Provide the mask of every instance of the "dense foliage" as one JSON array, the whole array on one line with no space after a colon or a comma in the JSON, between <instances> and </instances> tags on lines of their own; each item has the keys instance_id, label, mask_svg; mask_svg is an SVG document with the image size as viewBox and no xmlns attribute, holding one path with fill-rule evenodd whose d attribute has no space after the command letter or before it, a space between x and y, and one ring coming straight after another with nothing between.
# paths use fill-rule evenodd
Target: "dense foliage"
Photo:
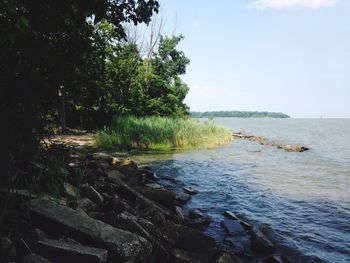
<instances>
[{"instance_id":1,"label":"dense foliage","mask_svg":"<svg viewBox=\"0 0 350 263\"><path fill-rule=\"evenodd\" d=\"M129 149L133 148L140 149L163 150L183 149L207 147L211 148L229 143L232 139L232 132L228 129L215 125L212 121L200 122L194 119L190 118L150 117L137 117L126 116L122 117L115 117L112 122L111 126L107 129L97 132L95 138L97 146L107 148L116 148Z\"/></svg>"},{"instance_id":2,"label":"dense foliage","mask_svg":"<svg viewBox=\"0 0 350 263\"><path fill-rule=\"evenodd\" d=\"M224 117L232 117L243 118L258 117L279 118L289 118L291 117L286 114L282 113L270 112L247 111L209 111L205 112L191 112L192 117L197 118L203 118Z\"/></svg>"},{"instance_id":3,"label":"dense foliage","mask_svg":"<svg viewBox=\"0 0 350 263\"><path fill-rule=\"evenodd\" d=\"M159 5L156 0L97 0L83 1L63 0L59 1L49 0L38 1L20 0L5 0L0 2L0 118L3 144L1 148L1 170L4 178L9 174L15 174L21 163L30 158L36 151L39 139L47 132L57 127L57 118L59 114L63 115L62 108L68 107L66 114L69 125L85 125L85 117L89 124L101 119L100 125L114 113L126 111L137 114L154 113L161 115L169 113L168 109L157 109L156 105L161 101L171 101L177 92L176 87L185 90L185 86L173 74L180 71L170 71L170 79L163 79L155 71L159 65L182 57L176 51L170 49L167 57L162 57L161 53L152 55L152 61L146 63L138 53L136 47L116 44L126 35L123 29L123 23L148 23L153 13L158 11ZM148 83L148 89L155 87L152 103L139 112L132 111L145 101L143 96L138 96L137 91L144 96L149 96L150 91L144 91L143 82ZM163 46L167 49L167 38L164 38ZM133 78L127 78L130 72L135 73ZM187 110L183 104L177 107ZM65 96L66 105L62 104ZM134 96L128 97L129 92ZM174 53L177 57L171 57Z\"/></svg>"}]
</instances>

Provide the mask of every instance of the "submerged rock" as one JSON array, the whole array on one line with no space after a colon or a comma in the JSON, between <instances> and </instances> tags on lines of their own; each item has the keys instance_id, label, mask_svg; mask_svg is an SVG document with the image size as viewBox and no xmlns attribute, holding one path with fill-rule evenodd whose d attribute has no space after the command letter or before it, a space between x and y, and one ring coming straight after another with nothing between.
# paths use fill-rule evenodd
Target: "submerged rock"
<instances>
[{"instance_id":1,"label":"submerged rock","mask_svg":"<svg viewBox=\"0 0 350 263\"><path fill-rule=\"evenodd\" d=\"M97 220L95 220L84 213L73 210L73 209L56 204L47 200L39 199L31 200L29 207L32 218L34 224L49 232L53 231L58 234L63 234L76 240L82 244L107 249L109 258L115 260L124 260L132 262L144 262L149 256L152 250L152 246L147 240L140 236L127 231L118 229L102 222Z\"/></svg>"},{"instance_id":2,"label":"submerged rock","mask_svg":"<svg viewBox=\"0 0 350 263\"><path fill-rule=\"evenodd\" d=\"M187 193L191 195L194 195L198 193L198 191L189 186L190 187L184 187L183 190Z\"/></svg>"},{"instance_id":3,"label":"submerged rock","mask_svg":"<svg viewBox=\"0 0 350 263\"><path fill-rule=\"evenodd\" d=\"M39 253L50 260L54 262L73 262L96 263L105 263L107 260L107 250L75 244L67 242L60 241L49 239L43 239L38 241L38 249Z\"/></svg>"},{"instance_id":4,"label":"submerged rock","mask_svg":"<svg viewBox=\"0 0 350 263\"><path fill-rule=\"evenodd\" d=\"M221 227L223 227L227 234L230 235L234 236L239 235L246 235L246 231L245 230L242 226L239 221L235 220L230 220L226 219L220 222Z\"/></svg>"}]
</instances>

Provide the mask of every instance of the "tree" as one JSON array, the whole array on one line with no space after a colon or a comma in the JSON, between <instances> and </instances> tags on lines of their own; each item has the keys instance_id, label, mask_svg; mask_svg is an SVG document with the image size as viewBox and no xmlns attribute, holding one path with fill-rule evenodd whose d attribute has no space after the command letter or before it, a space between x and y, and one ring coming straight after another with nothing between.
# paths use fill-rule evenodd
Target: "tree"
<instances>
[{"instance_id":1,"label":"tree","mask_svg":"<svg viewBox=\"0 0 350 263\"><path fill-rule=\"evenodd\" d=\"M95 23L104 19L111 23L120 37L126 37L122 24L126 22L137 24L143 22L148 23L153 13L158 11L159 3L155 0L92 0L88 1L80 0L63 0L59 1L51 0L36 1L24 0L5 0L0 2L0 31L1 35L0 50L0 113L4 145L1 150L1 171L8 176L11 167L19 166L19 162L30 158L35 151L39 139L43 136L44 132L52 128L52 120L57 118L58 98L58 90L63 84L67 94L76 94L91 87L92 79L84 78L81 73L87 70L80 67L87 65L85 59L91 56L93 49L92 39L94 27L87 21L93 19ZM76 84L80 82L80 80L90 83L84 88ZM100 74L90 67L92 75Z\"/></svg>"}]
</instances>

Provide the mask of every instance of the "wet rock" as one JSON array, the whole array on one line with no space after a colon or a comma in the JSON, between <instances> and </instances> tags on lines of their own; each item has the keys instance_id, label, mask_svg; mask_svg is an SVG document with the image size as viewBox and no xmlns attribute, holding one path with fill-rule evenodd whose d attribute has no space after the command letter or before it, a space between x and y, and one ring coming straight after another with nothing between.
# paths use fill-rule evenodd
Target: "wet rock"
<instances>
[{"instance_id":1,"label":"wet rock","mask_svg":"<svg viewBox=\"0 0 350 263\"><path fill-rule=\"evenodd\" d=\"M200 228L198 229L208 226L212 222L212 218L209 216L205 216L201 218L191 219L185 219L185 225L194 228Z\"/></svg>"},{"instance_id":2,"label":"wet rock","mask_svg":"<svg viewBox=\"0 0 350 263\"><path fill-rule=\"evenodd\" d=\"M225 216L231 219L236 220L241 220L232 212L230 211L226 211L222 214Z\"/></svg>"},{"instance_id":3,"label":"wet rock","mask_svg":"<svg viewBox=\"0 0 350 263\"><path fill-rule=\"evenodd\" d=\"M272 255L273 256L269 256L266 261L266 263L284 263L281 257L280 256Z\"/></svg>"},{"instance_id":4,"label":"wet rock","mask_svg":"<svg viewBox=\"0 0 350 263\"><path fill-rule=\"evenodd\" d=\"M226 219L220 222L221 227L223 227L227 234L230 235L234 236L239 235L246 235L245 229L242 226L239 221L235 220Z\"/></svg>"},{"instance_id":5,"label":"wet rock","mask_svg":"<svg viewBox=\"0 0 350 263\"><path fill-rule=\"evenodd\" d=\"M252 225L246 222L241 220L240 223L245 229L245 230L250 231L252 229Z\"/></svg>"},{"instance_id":6,"label":"wet rock","mask_svg":"<svg viewBox=\"0 0 350 263\"><path fill-rule=\"evenodd\" d=\"M203 214L200 210L196 209L192 210L190 210L188 214L188 218L185 219L185 225L191 227L196 228L200 228L208 226L211 223L212 219L210 216L207 216Z\"/></svg>"},{"instance_id":7,"label":"wet rock","mask_svg":"<svg viewBox=\"0 0 350 263\"><path fill-rule=\"evenodd\" d=\"M251 229L251 247L253 251L263 254L269 254L273 253L275 248L271 241L256 227L255 227Z\"/></svg>"},{"instance_id":8,"label":"wet rock","mask_svg":"<svg viewBox=\"0 0 350 263\"><path fill-rule=\"evenodd\" d=\"M9 238L5 237L0 237L0 260L3 260L0 262L9 262L15 260L16 256L16 252L15 247L11 240Z\"/></svg>"},{"instance_id":9,"label":"wet rock","mask_svg":"<svg viewBox=\"0 0 350 263\"><path fill-rule=\"evenodd\" d=\"M101 194L93 187L88 185L88 186L85 187L81 189L82 191L83 196L85 196L91 200L92 201L99 205L102 205L104 200Z\"/></svg>"},{"instance_id":10,"label":"wet rock","mask_svg":"<svg viewBox=\"0 0 350 263\"><path fill-rule=\"evenodd\" d=\"M191 187L184 187L183 190L187 193L191 195L194 195L198 193L199 192Z\"/></svg>"},{"instance_id":11,"label":"wet rock","mask_svg":"<svg viewBox=\"0 0 350 263\"><path fill-rule=\"evenodd\" d=\"M79 194L79 190L77 188L70 184L65 182L62 186L62 195L67 198L70 199L77 199Z\"/></svg>"},{"instance_id":12,"label":"wet rock","mask_svg":"<svg viewBox=\"0 0 350 263\"><path fill-rule=\"evenodd\" d=\"M195 229L186 226L175 224L169 221L168 221L166 225L166 232L168 236L173 243L175 248L182 250L201 254L204 258L210 262L212 262L216 252L216 244L214 239L210 237L205 235L201 232Z\"/></svg>"},{"instance_id":13,"label":"wet rock","mask_svg":"<svg viewBox=\"0 0 350 263\"><path fill-rule=\"evenodd\" d=\"M96 263L105 263L107 260L107 250L91 247L64 242L50 239L43 239L38 241L38 248L39 254L50 260L54 262L73 262Z\"/></svg>"},{"instance_id":14,"label":"wet rock","mask_svg":"<svg viewBox=\"0 0 350 263\"><path fill-rule=\"evenodd\" d=\"M23 256L22 263L49 263L52 261L47 260L47 259L40 256L36 254L29 254L24 257Z\"/></svg>"},{"instance_id":15,"label":"wet rock","mask_svg":"<svg viewBox=\"0 0 350 263\"><path fill-rule=\"evenodd\" d=\"M176 195L175 193L164 189L153 189L145 187L140 187L140 186L135 188L137 191L149 199L158 203L168 208L172 208L173 207Z\"/></svg>"},{"instance_id":16,"label":"wet rock","mask_svg":"<svg viewBox=\"0 0 350 263\"><path fill-rule=\"evenodd\" d=\"M234 255L231 253L225 252L217 259L216 263L241 263L242 261Z\"/></svg>"},{"instance_id":17,"label":"wet rock","mask_svg":"<svg viewBox=\"0 0 350 263\"><path fill-rule=\"evenodd\" d=\"M53 231L59 234L63 234L76 240L84 245L107 249L110 260L123 260L133 262L143 262L147 259L152 248L151 244L142 237L124 230L121 230L97 220L93 219L84 213L78 212L67 207L61 206L47 200L39 199L31 200L29 207L32 220L34 225L36 225L47 231Z\"/></svg>"},{"instance_id":18,"label":"wet rock","mask_svg":"<svg viewBox=\"0 0 350 263\"><path fill-rule=\"evenodd\" d=\"M184 204L190 200L191 199L191 195L184 193L177 193L176 195L176 199L175 197L176 201L177 201L182 204Z\"/></svg>"}]
</instances>

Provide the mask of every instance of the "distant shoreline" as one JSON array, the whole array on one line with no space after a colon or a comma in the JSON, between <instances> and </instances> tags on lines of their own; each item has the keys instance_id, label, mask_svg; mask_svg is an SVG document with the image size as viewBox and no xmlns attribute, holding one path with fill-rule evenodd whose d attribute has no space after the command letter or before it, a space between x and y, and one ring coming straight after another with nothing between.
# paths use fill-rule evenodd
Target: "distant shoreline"
<instances>
[{"instance_id":1,"label":"distant shoreline","mask_svg":"<svg viewBox=\"0 0 350 263\"><path fill-rule=\"evenodd\" d=\"M191 116L195 118L206 118L223 117L227 117L246 118L290 118L290 116L286 114L279 112L269 112L249 111L213 111L199 112L193 111L192 113L191 111Z\"/></svg>"}]
</instances>

